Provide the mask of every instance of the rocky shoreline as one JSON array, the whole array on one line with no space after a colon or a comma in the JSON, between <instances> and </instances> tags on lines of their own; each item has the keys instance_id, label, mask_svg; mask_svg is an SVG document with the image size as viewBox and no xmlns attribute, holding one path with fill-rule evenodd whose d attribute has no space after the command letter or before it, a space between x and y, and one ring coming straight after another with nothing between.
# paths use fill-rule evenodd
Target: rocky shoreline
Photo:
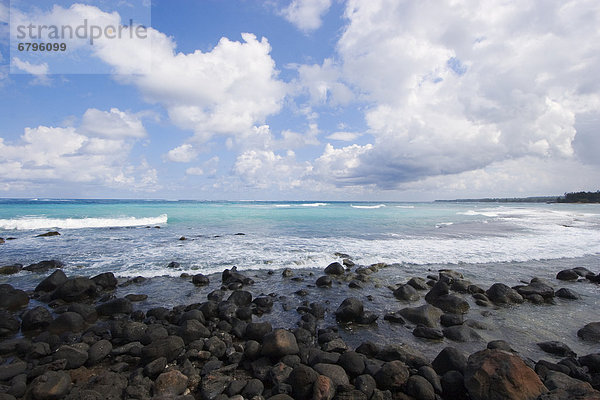
<instances>
[{"instance_id":1,"label":"rocky shoreline","mask_svg":"<svg viewBox=\"0 0 600 400\"><path fill-rule=\"evenodd\" d=\"M288 399L590 399L600 398L600 354L594 353L578 357L566 344L555 340L536 343L553 361L522 358L506 340L483 341L481 332L489 329L483 322L469 317L473 301L479 308L518 307L520 303L553 304L559 298L576 302L580 295L568 288L554 289L554 285L536 277L513 288L498 282L485 289L468 281L459 273L448 269L423 277L415 276L400 284L376 284L382 290L389 290L398 302L398 310L381 313L368 309L373 294L361 293L387 265L357 266L345 255L338 255L345 261L328 265L321 276L299 275L293 270L269 271L271 277L287 281L294 292L282 294L256 292L255 280L267 278L227 268L221 275L182 275L183 282L204 291L204 300L170 307L143 307L150 300L145 293L131 293L121 296L123 288L144 286L145 277L119 281L110 271L93 277L66 276L59 261L49 260L27 266L13 265L0 267L1 274L13 274L25 269L41 277L35 290L25 292L8 284L0 285L0 399ZM378 323L403 325L418 339L444 348L434 357L426 357L420 350L401 340L382 343L368 335ZM582 267L559 271L556 280L600 282L600 277ZM600 343L600 322L591 322L578 331L579 340ZM344 339L344 332L361 329L367 339L354 346ZM279 312L298 323L282 328L273 316ZM357 292L338 302L333 294L343 287ZM474 350L469 354L460 349L460 343L471 343ZM321 297L314 296L314 288L323 289ZM175 261L167 267L177 269Z\"/></svg>"}]
</instances>

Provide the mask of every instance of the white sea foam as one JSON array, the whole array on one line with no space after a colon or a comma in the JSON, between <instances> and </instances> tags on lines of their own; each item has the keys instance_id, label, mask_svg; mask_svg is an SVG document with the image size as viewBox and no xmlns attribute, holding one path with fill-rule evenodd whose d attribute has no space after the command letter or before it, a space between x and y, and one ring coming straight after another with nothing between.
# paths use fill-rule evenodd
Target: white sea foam
<instances>
[{"instance_id":1,"label":"white sea foam","mask_svg":"<svg viewBox=\"0 0 600 400\"><path fill-rule=\"evenodd\" d=\"M409 209L413 209L416 207L412 205L400 205L395 207L397 207L398 208Z\"/></svg>"},{"instance_id":2,"label":"white sea foam","mask_svg":"<svg viewBox=\"0 0 600 400\"><path fill-rule=\"evenodd\" d=\"M363 209L376 209L384 207L387 207L383 204L380 204L371 206L361 205L351 205L352 208Z\"/></svg>"},{"instance_id":3,"label":"white sea foam","mask_svg":"<svg viewBox=\"0 0 600 400\"><path fill-rule=\"evenodd\" d=\"M133 217L107 218L65 218L27 217L12 219L0 219L0 229L13 230L23 230L46 229L56 228L65 229L97 228L106 227L126 227L165 224L168 218L167 213L156 217L143 217L139 218Z\"/></svg>"},{"instance_id":4,"label":"white sea foam","mask_svg":"<svg viewBox=\"0 0 600 400\"><path fill-rule=\"evenodd\" d=\"M301 206L306 207L317 207L330 205L327 203L303 203L305 204L301 204Z\"/></svg>"},{"instance_id":5,"label":"white sea foam","mask_svg":"<svg viewBox=\"0 0 600 400\"><path fill-rule=\"evenodd\" d=\"M289 204L275 204L274 206L278 208L286 208L292 206Z\"/></svg>"}]
</instances>

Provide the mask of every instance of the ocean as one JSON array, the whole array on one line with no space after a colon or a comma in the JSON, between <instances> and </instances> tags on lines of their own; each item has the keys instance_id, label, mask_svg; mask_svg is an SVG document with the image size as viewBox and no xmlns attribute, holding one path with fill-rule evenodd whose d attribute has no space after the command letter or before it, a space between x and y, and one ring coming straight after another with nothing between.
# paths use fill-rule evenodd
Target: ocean
<instances>
[{"instance_id":1,"label":"ocean","mask_svg":"<svg viewBox=\"0 0 600 400\"><path fill-rule=\"evenodd\" d=\"M556 287L569 287L582 295L582 300L548 307L525 304L514 310L495 312L492 322L526 352L535 353L531 335L549 340L566 340L573 347L585 351L585 344L577 342L576 331L586 323L596 320L599 287L591 283L563 283L553 279L560 269L581 266L600 273L600 204L463 203L315 202L217 201L0 199L0 237L7 239L0 247L0 265L19 263L24 265L49 259L62 260L67 275L93 275L108 271L123 279L139 276L154 279L144 290L158 295L157 304L172 305L197 295L192 285L177 278L183 273L217 273L232 266L265 279L259 288L265 292L292 290L267 277L266 271L276 270L278 279L283 268L293 268L308 279L316 279L328 264L348 256L357 264L387 263L392 265L381 272L384 284L402 283L412 276L425 276L443 268L454 269L484 288L498 281L512 286L537 276L550 281ZM14 275L0 277L0 283L8 283L29 291L43 278L37 274L24 271ZM385 288L374 292L381 298L370 306L380 313L401 308ZM50 230L59 230L60 236L36 237ZM395 328L381 326L381 335L386 336ZM171 260L180 263L179 268L167 268ZM332 298L332 303L342 299Z\"/></svg>"}]
</instances>

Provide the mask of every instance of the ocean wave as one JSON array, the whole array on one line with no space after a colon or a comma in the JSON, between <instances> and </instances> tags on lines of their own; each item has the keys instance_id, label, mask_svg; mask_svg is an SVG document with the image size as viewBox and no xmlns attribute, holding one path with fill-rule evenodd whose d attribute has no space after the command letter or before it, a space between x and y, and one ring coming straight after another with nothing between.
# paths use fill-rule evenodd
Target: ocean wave
<instances>
[{"instance_id":1,"label":"ocean wave","mask_svg":"<svg viewBox=\"0 0 600 400\"><path fill-rule=\"evenodd\" d=\"M305 204L301 204L301 206L306 207L317 207L330 205L327 203L303 203Z\"/></svg>"},{"instance_id":2,"label":"ocean wave","mask_svg":"<svg viewBox=\"0 0 600 400\"><path fill-rule=\"evenodd\" d=\"M408 205L400 205L395 207L397 208L410 209L414 209L415 207L416 206Z\"/></svg>"},{"instance_id":3,"label":"ocean wave","mask_svg":"<svg viewBox=\"0 0 600 400\"><path fill-rule=\"evenodd\" d=\"M56 228L65 229L99 228L106 227L128 227L163 224L167 223L168 218L167 214L163 214L157 217L143 217L139 218L133 217L105 218L58 218L36 217L27 217L12 219L0 219L0 229L11 230L23 230L46 229Z\"/></svg>"},{"instance_id":4,"label":"ocean wave","mask_svg":"<svg viewBox=\"0 0 600 400\"><path fill-rule=\"evenodd\" d=\"M281 208L286 208L292 206L289 204L275 204L274 207Z\"/></svg>"},{"instance_id":5,"label":"ocean wave","mask_svg":"<svg viewBox=\"0 0 600 400\"><path fill-rule=\"evenodd\" d=\"M352 208L363 209L376 209L384 207L386 207L387 206L383 204L379 204L377 205L370 206L362 205L351 205Z\"/></svg>"}]
</instances>

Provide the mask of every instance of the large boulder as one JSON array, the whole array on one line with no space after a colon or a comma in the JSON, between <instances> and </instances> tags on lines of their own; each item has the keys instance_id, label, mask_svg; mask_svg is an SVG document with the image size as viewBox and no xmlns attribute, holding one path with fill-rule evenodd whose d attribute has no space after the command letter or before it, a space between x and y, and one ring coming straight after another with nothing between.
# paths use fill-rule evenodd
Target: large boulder
<instances>
[{"instance_id":1,"label":"large boulder","mask_svg":"<svg viewBox=\"0 0 600 400\"><path fill-rule=\"evenodd\" d=\"M515 355L501 350L494 350L486 349L473 354L469 357L464 376L464 384L472 400L504 399L511 400L533 400L548 391L536 373L524 363L522 359Z\"/></svg>"},{"instance_id":2,"label":"large boulder","mask_svg":"<svg viewBox=\"0 0 600 400\"><path fill-rule=\"evenodd\" d=\"M420 297L416 289L410 285L406 284L400 286L394 290L393 294L397 299L405 301L417 301Z\"/></svg>"},{"instance_id":3,"label":"large boulder","mask_svg":"<svg viewBox=\"0 0 600 400\"><path fill-rule=\"evenodd\" d=\"M319 375L315 370L303 364L301 364L294 368L290 375L288 380L293 390L294 399L311 399L313 394L313 385Z\"/></svg>"},{"instance_id":4,"label":"large boulder","mask_svg":"<svg viewBox=\"0 0 600 400\"><path fill-rule=\"evenodd\" d=\"M106 302L97 306L96 309L98 315L109 316L120 314L131 314L133 311L133 306L130 300L123 298L118 298Z\"/></svg>"},{"instance_id":5,"label":"large boulder","mask_svg":"<svg viewBox=\"0 0 600 400\"><path fill-rule=\"evenodd\" d=\"M4 310L0 310L0 337L4 337L11 336L15 334L19 331L20 324L18 320L12 315L12 313Z\"/></svg>"},{"instance_id":6,"label":"large boulder","mask_svg":"<svg viewBox=\"0 0 600 400\"><path fill-rule=\"evenodd\" d=\"M359 299L351 297L344 300L338 308L335 313L337 320L341 322L350 322L355 321L361 318L364 312L364 308L363 304Z\"/></svg>"},{"instance_id":7,"label":"large boulder","mask_svg":"<svg viewBox=\"0 0 600 400\"><path fill-rule=\"evenodd\" d=\"M62 284L53 292L52 297L54 299L60 299L69 302L74 302L96 297L98 289L96 284L91 279L84 277L76 277L67 280Z\"/></svg>"},{"instance_id":8,"label":"large boulder","mask_svg":"<svg viewBox=\"0 0 600 400\"><path fill-rule=\"evenodd\" d=\"M95 276L90 279L96 284L96 285L100 287L104 290L108 290L113 289L117 286L118 281L112 272L106 272Z\"/></svg>"},{"instance_id":9,"label":"large boulder","mask_svg":"<svg viewBox=\"0 0 600 400\"><path fill-rule=\"evenodd\" d=\"M45 308L41 306L39 306L29 310L24 313L22 317L21 328L24 331L29 331L39 329L43 329L50 325L53 320L51 313Z\"/></svg>"},{"instance_id":10,"label":"large boulder","mask_svg":"<svg viewBox=\"0 0 600 400\"><path fill-rule=\"evenodd\" d=\"M557 273L556 279L566 281L573 281L577 280L580 276L574 269L566 269L561 271Z\"/></svg>"},{"instance_id":11,"label":"large boulder","mask_svg":"<svg viewBox=\"0 0 600 400\"><path fill-rule=\"evenodd\" d=\"M432 362L432 366L434 369L440 376L444 374L449 371L454 370L464 373L467 363L467 357L459 350L453 347L446 347L440 352Z\"/></svg>"},{"instance_id":12,"label":"large boulder","mask_svg":"<svg viewBox=\"0 0 600 400\"><path fill-rule=\"evenodd\" d=\"M327 274L338 275L342 275L345 273L345 269L339 262L335 262L330 264L326 267L324 271Z\"/></svg>"},{"instance_id":13,"label":"large boulder","mask_svg":"<svg viewBox=\"0 0 600 400\"><path fill-rule=\"evenodd\" d=\"M600 322L593 322L586 325L577 332L577 335L582 339L586 341L595 342L600 342Z\"/></svg>"},{"instance_id":14,"label":"large boulder","mask_svg":"<svg viewBox=\"0 0 600 400\"><path fill-rule=\"evenodd\" d=\"M494 283L486 292L487 297L493 302L497 304L508 304L523 303L524 300L522 296L515 290L502 283Z\"/></svg>"},{"instance_id":15,"label":"large boulder","mask_svg":"<svg viewBox=\"0 0 600 400\"><path fill-rule=\"evenodd\" d=\"M56 260L45 260L40 262L29 265L23 268L25 270L38 273L46 272L51 269L60 268L64 266L63 262Z\"/></svg>"},{"instance_id":16,"label":"large boulder","mask_svg":"<svg viewBox=\"0 0 600 400\"><path fill-rule=\"evenodd\" d=\"M14 311L18 310L26 306L29 302L29 297L26 292L22 290L13 288L10 284L2 284L0 287L0 308L5 310Z\"/></svg>"},{"instance_id":17,"label":"large boulder","mask_svg":"<svg viewBox=\"0 0 600 400\"><path fill-rule=\"evenodd\" d=\"M378 387L384 390L398 390L406 383L409 377L409 371L406 365L400 361L391 361L383 364L383 365L376 373L374 377Z\"/></svg>"},{"instance_id":18,"label":"large boulder","mask_svg":"<svg viewBox=\"0 0 600 400\"><path fill-rule=\"evenodd\" d=\"M533 278L529 285L523 286L519 286L515 287L518 293L525 298L534 295L538 295L544 298L544 300L548 300L554 297L555 295L553 287L541 280L537 278Z\"/></svg>"},{"instance_id":19,"label":"large boulder","mask_svg":"<svg viewBox=\"0 0 600 400\"><path fill-rule=\"evenodd\" d=\"M470 306L468 302L460 297L448 294L431 299L430 303L434 306L448 313L457 314L466 314L470 308Z\"/></svg>"},{"instance_id":20,"label":"large boulder","mask_svg":"<svg viewBox=\"0 0 600 400\"><path fill-rule=\"evenodd\" d=\"M48 328L49 331L56 334L61 334L67 332L71 332L75 333L80 332L85 328L85 322L83 318L80 314L73 312L66 312L59 315L55 320L51 322Z\"/></svg>"},{"instance_id":21,"label":"large boulder","mask_svg":"<svg viewBox=\"0 0 600 400\"><path fill-rule=\"evenodd\" d=\"M280 358L287 355L297 354L300 351L294 334L284 329L277 329L265 335L263 339L262 355L273 358Z\"/></svg>"},{"instance_id":22,"label":"large boulder","mask_svg":"<svg viewBox=\"0 0 600 400\"><path fill-rule=\"evenodd\" d=\"M68 394L71 389L71 378L69 374L63 371L48 371L33 380L31 384L31 392L35 400L51 400L62 399Z\"/></svg>"},{"instance_id":23,"label":"large boulder","mask_svg":"<svg viewBox=\"0 0 600 400\"><path fill-rule=\"evenodd\" d=\"M50 275L37 285L34 292L42 291L46 292L50 292L54 290L61 285L67 281L68 279L65 273L61 269L57 269Z\"/></svg>"},{"instance_id":24,"label":"large boulder","mask_svg":"<svg viewBox=\"0 0 600 400\"><path fill-rule=\"evenodd\" d=\"M419 325L423 325L429 327L436 327L440 318L443 313L442 310L429 304L417 307L410 307L402 309L399 312L402 317L411 322Z\"/></svg>"},{"instance_id":25,"label":"large boulder","mask_svg":"<svg viewBox=\"0 0 600 400\"><path fill-rule=\"evenodd\" d=\"M185 346L183 339L177 336L169 336L165 338L155 340L151 343L142 349L142 359L146 362L152 361L161 357L165 357L169 363L177 358Z\"/></svg>"}]
</instances>

